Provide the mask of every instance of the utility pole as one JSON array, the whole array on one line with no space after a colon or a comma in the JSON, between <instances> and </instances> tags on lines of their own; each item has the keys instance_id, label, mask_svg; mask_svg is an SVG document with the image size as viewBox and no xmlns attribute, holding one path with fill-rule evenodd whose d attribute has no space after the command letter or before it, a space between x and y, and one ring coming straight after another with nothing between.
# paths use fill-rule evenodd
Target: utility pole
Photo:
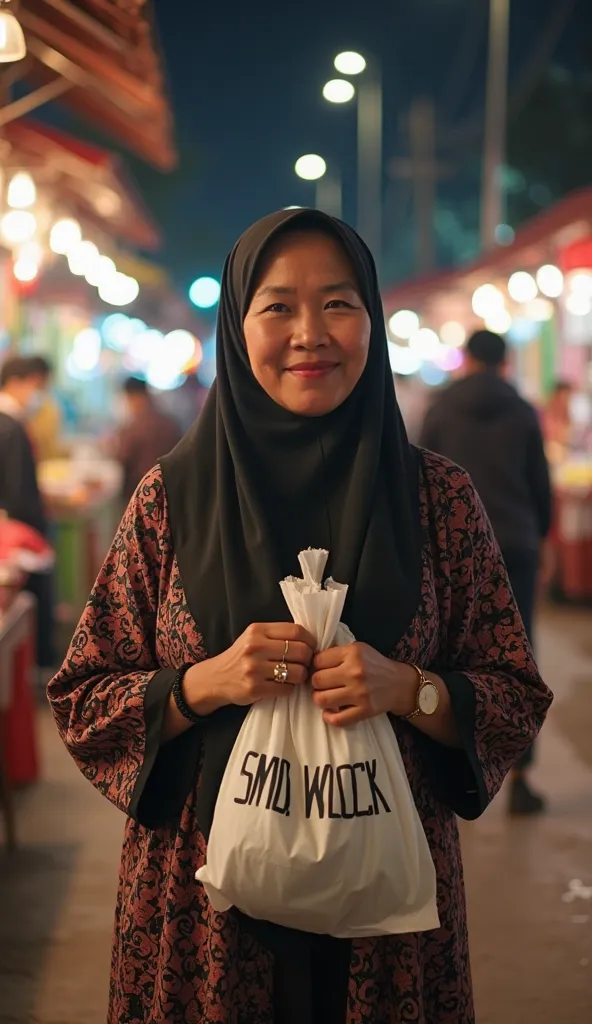
<instances>
[{"instance_id":1,"label":"utility pole","mask_svg":"<svg viewBox=\"0 0 592 1024\"><path fill-rule=\"evenodd\" d=\"M372 59L361 79L358 89L357 111L358 119L357 131L358 141L358 188L357 221L358 231L373 253L379 272L382 260L383 177L383 103L381 69L376 60Z\"/></svg>"},{"instance_id":2,"label":"utility pole","mask_svg":"<svg viewBox=\"0 0 592 1024\"><path fill-rule=\"evenodd\" d=\"M316 208L338 219L342 219L342 190L341 175L337 169L326 171L326 174L316 181L316 197L315 202Z\"/></svg>"},{"instance_id":3,"label":"utility pole","mask_svg":"<svg viewBox=\"0 0 592 1024\"><path fill-rule=\"evenodd\" d=\"M452 170L450 165L437 161L435 153L436 148L434 103L431 99L423 97L413 100L408 120L410 157L391 161L390 169L393 177L411 182L413 192L416 235L416 268L419 273L426 273L433 269L435 263L434 222L437 182L441 178L449 175Z\"/></svg>"},{"instance_id":4,"label":"utility pole","mask_svg":"<svg viewBox=\"0 0 592 1024\"><path fill-rule=\"evenodd\" d=\"M506 126L510 0L489 0L490 6L487 82L481 208L481 240L483 249L492 248L496 243L495 233L498 226L504 219L504 204L502 176L506 152Z\"/></svg>"}]
</instances>

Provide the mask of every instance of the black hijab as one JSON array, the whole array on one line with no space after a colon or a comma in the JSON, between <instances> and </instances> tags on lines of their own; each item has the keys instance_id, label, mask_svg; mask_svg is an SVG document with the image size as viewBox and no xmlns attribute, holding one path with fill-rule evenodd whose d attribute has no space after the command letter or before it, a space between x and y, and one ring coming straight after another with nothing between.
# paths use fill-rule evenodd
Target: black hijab
<instances>
[{"instance_id":1,"label":"black hijab","mask_svg":"<svg viewBox=\"0 0 592 1024\"><path fill-rule=\"evenodd\" d=\"M384 318L373 257L361 239L349 226L316 210L289 210L268 215L245 232L229 256L224 267L217 331L217 377L199 420L169 456L161 460L174 546L190 610L203 637L205 649L211 657L228 648L251 622L288 621L289 615L278 584L284 576L298 571L297 554L305 547L326 547L330 552L329 573L350 587L343 617L357 638L388 655L409 625L419 601L421 574L418 467L397 406L389 363ZM263 256L280 233L313 228L338 240L350 260L372 325L368 361L353 394L335 411L323 417L301 417L277 405L258 384L251 370L243 334L243 322L256 286Z\"/></svg>"},{"instance_id":2,"label":"black hijab","mask_svg":"<svg viewBox=\"0 0 592 1024\"><path fill-rule=\"evenodd\" d=\"M336 580L350 584L344 619L358 638L388 655L407 629L418 606L421 580L421 557L418 463L407 438L396 400L389 365L384 319L373 258L362 241L347 225L320 212L300 210L272 214L251 227L236 244L224 267L217 336L217 378L198 422L170 455L161 461L173 543L189 607L210 657L228 648L250 623L290 619L278 581L298 569L297 554L307 546L326 547L330 552L329 569ZM372 326L367 366L351 396L335 412L319 418L301 417L281 408L263 391L251 371L243 334L243 325L264 256L280 233L314 228L338 240L351 262ZM233 909L242 926L274 953L275 1014L280 1021L296 1022L313 1019L312 1005L328 996L338 1001L321 1019L344 1020L350 943L316 936L248 918ZM160 769L152 773L153 800L165 800L170 818L180 814L201 765L196 811L198 826L208 840L223 772L249 708L230 706L219 710L160 750ZM317 963L323 964L322 978L314 980Z\"/></svg>"}]
</instances>

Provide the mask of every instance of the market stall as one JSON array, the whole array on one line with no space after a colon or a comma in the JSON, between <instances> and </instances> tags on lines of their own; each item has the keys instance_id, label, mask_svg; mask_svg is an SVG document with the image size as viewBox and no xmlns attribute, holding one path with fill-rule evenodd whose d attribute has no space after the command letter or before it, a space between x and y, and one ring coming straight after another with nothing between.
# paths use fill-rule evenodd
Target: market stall
<instances>
[{"instance_id":1,"label":"market stall","mask_svg":"<svg viewBox=\"0 0 592 1024\"><path fill-rule=\"evenodd\" d=\"M586 600L592 598L592 566L590 558L592 522L592 187L569 195L520 228L510 244L497 246L477 261L462 268L411 280L386 291L383 298L390 332L391 363L395 374L421 380L427 389L442 385L462 369L464 343L473 330L486 328L505 336L509 344L510 372L519 389L543 411L558 379L564 382L570 394L569 437L558 453L548 437L557 509L554 535L558 589L569 599Z\"/></svg>"}]
</instances>

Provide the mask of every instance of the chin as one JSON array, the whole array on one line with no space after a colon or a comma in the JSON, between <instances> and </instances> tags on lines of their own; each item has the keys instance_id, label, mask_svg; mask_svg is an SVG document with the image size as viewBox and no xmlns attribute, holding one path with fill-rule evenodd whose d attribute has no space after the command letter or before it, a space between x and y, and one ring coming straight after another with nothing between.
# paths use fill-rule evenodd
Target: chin
<instances>
[{"instance_id":1,"label":"chin","mask_svg":"<svg viewBox=\"0 0 592 1024\"><path fill-rule=\"evenodd\" d=\"M295 397L285 403L286 408L294 414L309 417L320 417L328 414L334 411L344 400L344 396L328 395L316 395L312 394Z\"/></svg>"}]
</instances>

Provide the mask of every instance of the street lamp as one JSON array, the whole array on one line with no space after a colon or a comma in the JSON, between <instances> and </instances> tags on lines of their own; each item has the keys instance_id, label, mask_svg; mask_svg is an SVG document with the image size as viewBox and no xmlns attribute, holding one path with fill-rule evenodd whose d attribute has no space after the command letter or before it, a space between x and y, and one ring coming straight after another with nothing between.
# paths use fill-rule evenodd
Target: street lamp
<instances>
[{"instance_id":1,"label":"street lamp","mask_svg":"<svg viewBox=\"0 0 592 1024\"><path fill-rule=\"evenodd\" d=\"M342 214L341 185L340 176L335 172L328 174L326 161L320 156L316 154L306 154L296 161L294 169L297 176L304 180L316 182L315 203L316 208L334 217L341 218Z\"/></svg>"},{"instance_id":2,"label":"street lamp","mask_svg":"<svg viewBox=\"0 0 592 1024\"><path fill-rule=\"evenodd\" d=\"M24 34L20 24L16 17L6 9L11 0L0 0L0 63L8 63L22 60L26 55L26 44Z\"/></svg>"},{"instance_id":3,"label":"street lamp","mask_svg":"<svg viewBox=\"0 0 592 1024\"><path fill-rule=\"evenodd\" d=\"M356 91L354 85L350 82L344 79L334 79L327 82L323 89L323 97L329 102L337 104L347 103L353 99Z\"/></svg>"},{"instance_id":4,"label":"street lamp","mask_svg":"<svg viewBox=\"0 0 592 1024\"><path fill-rule=\"evenodd\" d=\"M377 264L380 265L382 250L382 223L383 167L382 153L383 131L383 111L382 84L379 64L374 60L369 64L361 54L353 51L345 51L335 56L334 67L340 74L352 76L362 75L357 91L358 192L357 213L358 231L365 239L375 256ZM345 103L346 90L334 80L325 85L322 96L330 102ZM349 99L353 99L356 90L352 84L344 81L343 85L350 84Z\"/></svg>"},{"instance_id":5,"label":"street lamp","mask_svg":"<svg viewBox=\"0 0 592 1024\"><path fill-rule=\"evenodd\" d=\"M327 166L325 160L320 156L316 154L306 154L299 158L295 164L295 171L298 177L308 181L316 181L321 179L326 174Z\"/></svg>"},{"instance_id":6,"label":"street lamp","mask_svg":"<svg viewBox=\"0 0 592 1024\"><path fill-rule=\"evenodd\" d=\"M345 51L337 55L334 61L334 66L341 74L350 75L357 75L363 73L367 66L365 58L359 53L352 51Z\"/></svg>"}]
</instances>

